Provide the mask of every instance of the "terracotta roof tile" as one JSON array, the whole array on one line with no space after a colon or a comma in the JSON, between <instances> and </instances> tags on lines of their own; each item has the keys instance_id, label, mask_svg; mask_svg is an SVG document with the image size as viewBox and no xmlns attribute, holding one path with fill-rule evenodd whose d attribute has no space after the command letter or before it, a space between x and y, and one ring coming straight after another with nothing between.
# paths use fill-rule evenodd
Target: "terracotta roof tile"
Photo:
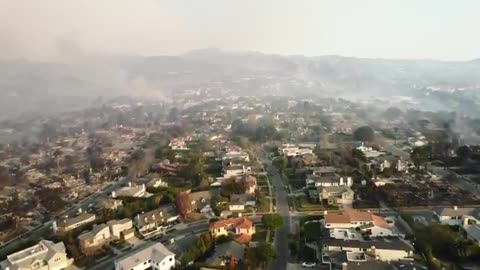
<instances>
[{"instance_id":1,"label":"terracotta roof tile","mask_svg":"<svg viewBox=\"0 0 480 270\"><path fill-rule=\"evenodd\" d=\"M235 241L241 244L248 244L251 240L251 235L245 234L240 234L236 236L235 235L234 241Z\"/></svg>"},{"instance_id":2,"label":"terracotta roof tile","mask_svg":"<svg viewBox=\"0 0 480 270\"><path fill-rule=\"evenodd\" d=\"M223 220L211 223L209 226L209 229L221 228L227 226L232 225L237 228L240 228L245 229L250 228L253 226L253 222L249 219L245 217L237 217L239 218L235 218Z\"/></svg>"}]
</instances>

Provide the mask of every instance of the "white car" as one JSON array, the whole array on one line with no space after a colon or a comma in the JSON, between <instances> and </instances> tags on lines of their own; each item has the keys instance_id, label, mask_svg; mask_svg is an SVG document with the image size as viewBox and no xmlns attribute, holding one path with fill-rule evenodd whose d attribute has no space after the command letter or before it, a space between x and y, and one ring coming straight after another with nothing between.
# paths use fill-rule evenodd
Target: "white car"
<instances>
[{"instance_id":1,"label":"white car","mask_svg":"<svg viewBox=\"0 0 480 270\"><path fill-rule=\"evenodd\" d=\"M304 262L303 261L302 266L308 268L312 268L316 266L316 263L315 262L311 262L307 263L308 262Z\"/></svg>"}]
</instances>

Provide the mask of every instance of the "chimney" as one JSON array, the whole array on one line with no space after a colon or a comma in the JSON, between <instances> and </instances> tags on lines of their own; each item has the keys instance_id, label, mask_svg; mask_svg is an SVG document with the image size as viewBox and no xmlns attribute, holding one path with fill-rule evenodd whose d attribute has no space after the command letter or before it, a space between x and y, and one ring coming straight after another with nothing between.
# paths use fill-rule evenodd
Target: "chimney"
<instances>
[{"instance_id":1,"label":"chimney","mask_svg":"<svg viewBox=\"0 0 480 270\"><path fill-rule=\"evenodd\" d=\"M342 265L341 269L344 270L348 270L348 263L347 262L343 262Z\"/></svg>"},{"instance_id":2,"label":"chimney","mask_svg":"<svg viewBox=\"0 0 480 270\"><path fill-rule=\"evenodd\" d=\"M79 214L83 213L82 212L82 208L79 208L78 211Z\"/></svg>"},{"instance_id":3,"label":"chimney","mask_svg":"<svg viewBox=\"0 0 480 270\"><path fill-rule=\"evenodd\" d=\"M112 198L116 198L116 192L114 191L112 191L112 195L111 193Z\"/></svg>"},{"instance_id":4,"label":"chimney","mask_svg":"<svg viewBox=\"0 0 480 270\"><path fill-rule=\"evenodd\" d=\"M132 187L132 182L130 180L128 183L129 188L130 187Z\"/></svg>"},{"instance_id":5,"label":"chimney","mask_svg":"<svg viewBox=\"0 0 480 270\"><path fill-rule=\"evenodd\" d=\"M347 186L352 186L353 182L352 184L352 178L351 177L347 177Z\"/></svg>"},{"instance_id":6,"label":"chimney","mask_svg":"<svg viewBox=\"0 0 480 270\"><path fill-rule=\"evenodd\" d=\"M376 257L376 247L374 246L371 247L371 252L374 257Z\"/></svg>"},{"instance_id":7,"label":"chimney","mask_svg":"<svg viewBox=\"0 0 480 270\"><path fill-rule=\"evenodd\" d=\"M329 212L325 210L324 213L324 215L327 215L328 213Z\"/></svg>"},{"instance_id":8,"label":"chimney","mask_svg":"<svg viewBox=\"0 0 480 270\"><path fill-rule=\"evenodd\" d=\"M142 190L145 191L146 189L146 188L145 184L142 184Z\"/></svg>"},{"instance_id":9,"label":"chimney","mask_svg":"<svg viewBox=\"0 0 480 270\"><path fill-rule=\"evenodd\" d=\"M342 176L340 179L340 185L343 186L344 184L344 180Z\"/></svg>"},{"instance_id":10,"label":"chimney","mask_svg":"<svg viewBox=\"0 0 480 270\"><path fill-rule=\"evenodd\" d=\"M453 206L453 208L455 211L458 210L458 206Z\"/></svg>"},{"instance_id":11,"label":"chimney","mask_svg":"<svg viewBox=\"0 0 480 270\"><path fill-rule=\"evenodd\" d=\"M469 221L469 218L468 217L464 217L463 220L463 225L464 227L468 225Z\"/></svg>"}]
</instances>

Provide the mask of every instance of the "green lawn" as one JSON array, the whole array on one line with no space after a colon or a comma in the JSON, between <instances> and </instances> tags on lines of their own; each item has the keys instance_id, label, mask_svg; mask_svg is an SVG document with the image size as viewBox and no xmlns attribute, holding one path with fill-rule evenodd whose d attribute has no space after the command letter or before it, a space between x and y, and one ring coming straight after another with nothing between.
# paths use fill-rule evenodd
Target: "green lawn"
<instances>
[{"instance_id":1,"label":"green lawn","mask_svg":"<svg viewBox=\"0 0 480 270\"><path fill-rule=\"evenodd\" d=\"M258 242L263 241L267 240L266 239L267 233L267 229L261 224L259 224L255 226L255 230L256 232L252 237L252 241Z\"/></svg>"},{"instance_id":2,"label":"green lawn","mask_svg":"<svg viewBox=\"0 0 480 270\"><path fill-rule=\"evenodd\" d=\"M257 212L269 212L270 210L270 203L271 199L269 198L264 198L266 199L257 202Z\"/></svg>"}]
</instances>

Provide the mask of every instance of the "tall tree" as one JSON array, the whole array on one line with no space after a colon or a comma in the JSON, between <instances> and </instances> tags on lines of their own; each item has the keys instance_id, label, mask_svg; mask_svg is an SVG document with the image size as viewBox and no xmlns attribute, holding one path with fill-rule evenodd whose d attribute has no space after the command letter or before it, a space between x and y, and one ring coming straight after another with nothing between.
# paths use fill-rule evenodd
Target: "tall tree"
<instances>
[{"instance_id":1,"label":"tall tree","mask_svg":"<svg viewBox=\"0 0 480 270\"><path fill-rule=\"evenodd\" d=\"M278 214L276 213L272 214L266 214L262 216L262 222L265 227L271 230L275 230L279 228L283 225L283 221L282 217Z\"/></svg>"},{"instance_id":2,"label":"tall tree","mask_svg":"<svg viewBox=\"0 0 480 270\"><path fill-rule=\"evenodd\" d=\"M410 156L413 162L417 169L418 170L421 168L419 167L423 165L425 166L425 170L427 170L428 160L428 159L430 155L430 148L428 145L424 145L426 146L415 147L412 151Z\"/></svg>"},{"instance_id":3,"label":"tall tree","mask_svg":"<svg viewBox=\"0 0 480 270\"><path fill-rule=\"evenodd\" d=\"M259 262L265 267L270 261L276 257L276 253L272 245L272 244L263 241L259 243L255 249L255 254L257 258L258 262Z\"/></svg>"},{"instance_id":4,"label":"tall tree","mask_svg":"<svg viewBox=\"0 0 480 270\"><path fill-rule=\"evenodd\" d=\"M374 131L371 127L367 126L363 126L359 128L358 128L354 131L353 136L354 140L365 142L370 142L374 141L375 137Z\"/></svg>"},{"instance_id":5,"label":"tall tree","mask_svg":"<svg viewBox=\"0 0 480 270\"><path fill-rule=\"evenodd\" d=\"M175 198L175 205L178 213L181 217L185 218L185 217L191 210L191 202L190 198L188 194L184 192L180 192L182 193L178 193Z\"/></svg>"}]
</instances>

